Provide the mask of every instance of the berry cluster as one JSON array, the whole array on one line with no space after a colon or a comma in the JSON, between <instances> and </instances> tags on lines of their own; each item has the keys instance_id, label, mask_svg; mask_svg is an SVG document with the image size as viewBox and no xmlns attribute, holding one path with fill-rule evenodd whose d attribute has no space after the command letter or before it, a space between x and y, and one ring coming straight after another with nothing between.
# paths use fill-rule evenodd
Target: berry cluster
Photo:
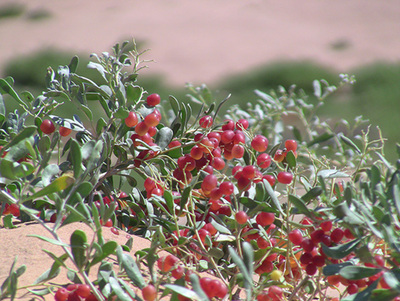
<instances>
[{"instance_id":1,"label":"berry cluster","mask_svg":"<svg viewBox=\"0 0 400 301\"><path fill-rule=\"evenodd\" d=\"M97 301L96 297L92 292L89 286L85 284L69 284L69 285L64 288L65 287L60 287L55 293L54 297L55 301Z\"/></svg>"}]
</instances>

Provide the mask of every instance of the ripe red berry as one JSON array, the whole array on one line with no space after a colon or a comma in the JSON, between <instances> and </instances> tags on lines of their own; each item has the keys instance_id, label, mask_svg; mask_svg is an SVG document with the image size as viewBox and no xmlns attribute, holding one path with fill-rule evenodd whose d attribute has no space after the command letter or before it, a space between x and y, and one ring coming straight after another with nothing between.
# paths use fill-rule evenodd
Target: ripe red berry
<instances>
[{"instance_id":1,"label":"ripe red berry","mask_svg":"<svg viewBox=\"0 0 400 301\"><path fill-rule=\"evenodd\" d=\"M245 130L249 127L249 123L248 120L244 119L239 119L236 123L236 128L240 130Z\"/></svg>"},{"instance_id":2,"label":"ripe red berry","mask_svg":"<svg viewBox=\"0 0 400 301\"><path fill-rule=\"evenodd\" d=\"M222 158L218 157L214 157L211 163L211 166L217 170L223 170L225 167L225 162Z\"/></svg>"},{"instance_id":3,"label":"ripe red berry","mask_svg":"<svg viewBox=\"0 0 400 301\"><path fill-rule=\"evenodd\" d=\"M219 188L223 195L231 195L234 191L234 187L233 183L226 181L220 184Z\"/></svg>"},{"instance_id":4,"label":"ripe red berry","mask_svg":"<svg viewBox=\"0 0 400 301\"><path fill-rule=\"evenodd\" d=\"M144 122L150 129L150 127L154 127L158 125L160 121L160 120L157 115L154 112L149 114L144 118Z\"/></svg>"},{"instance_id":5,"label":"ripe red berry","mask_svg":"<svg viewBox=\"0 0 400 301\"><path fill-rule=\"evenodd\" d=\"M311 253L307 252L306 252L301 255L300 260L301 264L306 265L310 264L311 263L313 259L313 255Z\"/></svg>"},{"instance_id":6,"label":"ripe red berry","mask_svg":"<svg viewBox=\"0 0 400 301\"><path fill-rule=\"evenodd\" d=\"M262 153L258 155L256 161L257 161L257 165L262 168L268 168L271 164L272 159L271 158L269 154L266 153Z\"/></svg>"},{"instance_id":7,"label":"ripe red berry","mask_svg":"<svg viewBox=\"0 0 400 301\"><path fill-rule=\"evenodd\" d=\"M355 294L358 292L358 288L359 289L357 284L356 283L352 283L347 287L347 291L350 295Z\"/></svg>"},{"instance_id":8,"label":"ripe red berry","mask_svg":"<svg viewBox=\"0 0 400 301\"><path fill-rule=\"evenodd\" d=\"M293 174L289 172L285 172L283 171L278 173L277 178L278 182L284 184L290 184L292 182L293 178Z\"/></svg>"},{"instance_id":9,"label":"ripe red berry","mask_svg":"<svg viewBox=\"0 0 400 301\"><path fill-rule=\"evenodd\" d=\"M151 284L148 285L142 289L142 295L144 300L147 301L154 301L156 299L157 293L155 287Z\"/></svg>"},{"instance_id":10,"label":"ripe red berry","mask_svg":"<svg viewBox=\"0 0 400 301\"><path fill-rule=\"evenodd\" d=\"M138 118L136 113L131 111L131 113L130 111L128 117L126 117L124 121L125 123L128 127L132 127L136 126L138 122Z\"/></svg>"},{"instance_id":11,"label":"ripe red berry","mask_svg":"<svg viewBox=\"0 0 400 301\"><path fill-rule=\"evenodd\" d=\"M59 131L60 135L60 136L65 137L69 135L72 131L71 129L64 127L60 127Z\"/></svg>"},{"instance_id":12,"label":"ripe red berry","mask_svg":"<svg viewBox=\"0 0 400 301\"><path fill-rule=\"evenodd\" d=\"M203 149L197 145L193 146L190 152L190 156L195 160L198 160L202 158L204 153Z\"/></svg>"},{"instance_id":13,"label":"ripe red berry","mask_svg":"<svg viewBox=\"0 0 400 301\"><path fill-rule=\"evenodd\" d=\"M222 131L230 130L234 130L235 125L233 121L234 120L228 119L224 121L225 123L226 124L222 125L221 130L222 128Z\"/></svg>"},{"instance_id":14,"label":"ripe red berry","mask_svg":"<svg viewBox=\"0 0 400 301\"><path fill-rule=\"evenodd\" d=\"M183 266L182 265L178 265L176 268L172 269L171 273L172 277L174 277L176 279L181 279L184 275L185 270Z\"/></svg>"},{"instance_id":15,"label":"ripe red berry","mask_svg":"<svg viewBox=\"0 0 400 301\"><path fill-rule=\"evenodd\" d=\"M247 178L240 176L237 181L237 185L238 189L242 191L246 191L250 189L251 185L251 180Z\"/></svg>"},{"instance_id":16,"label":"ripe red berry","mask_svg":"<svg viewBox=\"0 0 400 301\"><path fill-rule=\"evenodd\" d=\"M332 221L323 221L325 222L321 222L320 226L323 231L326 232L330 231L332 227Z\"/></svg>"},{"instance_id":17,"label":"ripe red berry","mask_svg":"<svg viewBox=\"0 0 400 301\"><path fill-rule=\"evenodd\" d=\"M317 271L317 266L312 263L311 263L307 265L305 269L307 274L311 276L315 274Z\"/></svg>"},{"instance_id":18,"label":"ripe red berry","mask_svg":"<svg viewBox=\"0 0 400 301\"><path fill-rule=\"evenodd\" d=\"M265 137L261 135L256 135L251 142L251 145L253 149L259 152L263 152L267 149L268 145L268 139Z\"/></svg>"},{"instance_id":19,"label":"ripe red berry","mask_svg":"<svg viewBox=\"0 0 400 301\"><path fill-rule=\"evenodd\" d=\"M294 140L286 140L285 143L285 147L287 151L291 151L295 152L297 149L297 142Z\"/></svg>"},{"instance_id":20,"label":"ripe red berry","mask_svg":"<svg viewBox=\"0 0 400 301\"><path fill-rule=\"evenodd\" d=\"M310 239L309 238L305 238L305 240L304 238L301 244L302 249L303 248L305 252L312 252L315 247L315 246L314 242Z\"/></svg>"},{"instance_id":21,"label":"ripe red berry","mask_svg":"<svg viewBox=\"0 0 400 301\"><path fill-rule=\"evenodd\" d=\"M146 102L148 106L153 107L159 104L161 100L160 96L158 94L154 93L155 94L151 94L147 97Z\"/></svg>"},{"instance_id":22,"label":"ripe red berry","mask_svg":"<svg viewBox=\"0 0 400 301\"><path fill-rule=\"evenodd\" d=\"M65 288L61 288L63 287L59 288L56 292L54 297L55 299L55 301L66 301L68 297L69 293L69 291Z\"/></svg>"},{"instance_id":23,"label":"ripe red berry","mask_svg":"<svg viewBox=\"0 0 400 301\"><path fill-rule=\"evenodd\" d=\"M312 262L315 266L320 267L324 266L325 264L325 257L321 255L317 255L312 258Z\"/></svg>"},{"instance_id":24,"label":"ripe red berry","mask_svg":"<svg viewBox=\"0 0 400 301\"><path fill-rule=\"evenodd\" d=\"M295 245L300 245L302 243L303 239L303 237L301 231L299 229L295 229L290 232L288 236L289 236L289 240Z\"/></svg>"},{"instance_id":25,"label":"ripe red berry","mask_svg":"<svg viewBox=\"0 0 400 301\"><path fill-rule=\"evenodd\" d=\"M344 236L349 239L353 239L355 238L353 234L350 229L346 228L344 231Z\"/></svg>"},{"instance_id":26,"label":"ripe red berry","mask_svg":"<svg viewBox=\"0 0 400 301\"><path fill-rule=\"evenodd\" d=\"M86 284L79 284L76 290L76 292L80 297L85 298L89 296L91 292L90 286Z\"/></svg>"},{"instance_id":27,"label":"ripe red berry","mask_svg":"<svg viewBox=\"0 0 400 301\"><path fill-rule=\"evenodd\" d=\"M256 216L256 220L257 224L258 224L264 227L268 225L270 225L274 222L275 218L275 214L270 212L261 212Z\"/></svg>"},{"instance_id":28,"label":"ripe red berry","mask_svg":"<svg viewBox=\"0 0 400 301\"><path fill-rule=\"evenodd\" d=\"M253 165L248 165L244 167L243 167L242 171L241 176L246 178L249 179L253 179L255 177L257 168Z\"/></svg>"},{"instance_id":29,"label":"ripe red berry","mask_svg":"<svg viewBox=\"0 0 400 301\"><path fill-rule=\"evenodd\" d=\"M322 239L324 235L324 231L322 229L318 229L314 231L310 234L310 236L314 244L316 244L322 241Z\"/></svg>"},{"instance_id":30,"label":"ripe red berry","mask_svg":"<svg viewBox=\"0 0 400 301\"><path fill-rule=\"evenodd\" d=\"M41 124L40 126L40 130L45 134L50 134L54 132L55 131L55 127L54 123L50 120L49 119L45 119Z\"/></svg>"},{"instance_id":31,"label":"ripe red berry","mask_svg":"<svg viewBox=\"0 0 400 301\"><path fill-rule=\"evenodd\" d=\"M233 146L232 151L231 153L233 157L239 159L243 157L245 150L243 146L239 144L237 144Z\"/></svg>"},{"instance_id":32,"label":"ripe red berry","mask_svg":"<svg viewBox=\"0 0 400 301\"><path fill-rule=\"evenodd\" d=\"M200 127L205 128L210 128L213 124L213 118L211 116L207 115L200 118L199 123Z\"/></svg>"},{"instance_id":33,"label":"ripe red berry","mask_svg":"<svg viewBox=\"0 0 400 301\"><path fill-rule=\"evenodd\" d=\"M212 174L208 174L203 180L201 187L203 191L207 191L209 192L214 189L217 185L218 181L216 176Z\"/></svg>"},{"instance_id":34,"label":"ripe red berry","mask_svg":"<svg viewBox=\"0 0 400 301\"><path fill-rule=\"evenodd\" d=\"M283 291L281 287L274 285L273 285L269 287L268 292L268 296L274 301L278 301L282 300L283 295Z\"/></svg>"},{"instance_id":35,"label":"ripe red berry","mask_svg":"<svg viewBox=\"0 0 400 301\"><path fill-rule=\"evenodd\" d=\"M274 186L276 181L275 182L275 177L272 175L264 175L263 177L263 181L264 179L267 180L270 185L270 186Z\"/></svg>"},{"instance_id":36,"label":"ripe red berry","mask_svg":"<svg viewBox=\"0 0 400 301\"><path fill-rule=\"evenodd\" d=\"M115 235L119 235L119 232L117 228L113 227L111 227L110 231Z\"/></svg>"},{"instance_id":37,"label":"ripe red berry","mask_svg":"<svg viewBox=\"0 0 400 301\"><path fill-rule=\"evenodd\" d=\"M173 148L178 147L182 145L180 141L176 140L174 140L170 142L168 146L169 148Z\"/></svg>"},{"instance_id":38,"label":"ripe red berry","mask_svg":"<svg viewBox=\"0 0 400 301\"><path fill-rule=\"evenodd\" d=\"M337 243L338 243L343 239L344 235L344 231L340 228L335 228L337 229L334 229L331 233L330 237L332 241L332 242Z\"/></svg>"},{"instance_id":39,"label":"ripe red berry","mask_svg":"<svg viewBox=\"0 0 400 301\"><path fill-rule=\"evenodd\" d=\"M235 217L236 221L240 224L244 224L247 223L248 217L246 213L247 212L242 211L238 211L235 215Z\"/></svg>"},{"instance_id":40,"label":"ripe red berry","mask_svg":"<svg viewBox=\"0 0 400 301\"><path fill-rule=\"evenodd\" d=\"M144 123L144 121L142 121L138 123L135 128L135 132L140 136L141 136L145 135L148 131L149 130L149 126Z\"/></svg>"}]
</instances>

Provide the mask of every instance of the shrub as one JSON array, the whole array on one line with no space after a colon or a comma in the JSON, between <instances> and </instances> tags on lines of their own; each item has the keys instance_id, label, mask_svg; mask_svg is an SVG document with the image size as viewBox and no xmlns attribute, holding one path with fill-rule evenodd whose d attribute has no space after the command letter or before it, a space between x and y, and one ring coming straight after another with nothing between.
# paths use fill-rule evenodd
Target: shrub
<instances>
[{"instance_id":1,"label":"shrub","mask_svg":"<svg viewBox=\"0 0 400 301\"><path fill-rule=\"evenodd\" d=\"M68 65L48 70L45 91L35 98L30 92L17 94L11 78L0 79L0 93L9 95L21 107L18 111L6 112L4 102L0 101L0 138L1 210L4 227L12 228L14 218L39 222L64 252L61 256L51 255L54 261L49 271L36 282L37 289L30 292L39 295L54 294L57 300L75 299L98 300L117 298L123 300L156 300L160 295L175 300L294 300L327 299L335 289L345 300L390 300L400 295L399 250L399 219L400 213L399 162L392 164L382 155L383 137L371 141L367 130L358 135L359 120L331 125L319 119L316 112L336 87L321 79L311 82L317 103L310 103L304 93L294 88L279 90L269 94L257 90L257 101L243 109L236 105L228 107L229 97L217 102L207 86L191 87L191 101L202 109L194 111L192 104L173 97L159 99L155 91L146 91L135 82L141 67L141 54L134 48L129 55L123 50L124 44L113 47L113 52L95 56L89 67L98 71L102 79L100 83L76 73L79 58L74 57ZM133 240L120 247L113 241L105 242L102 236L102 226L112 227L113 232L125 231L151 239L151 247L132 256L129 252ZM81 230L73 231L69 242L62 242L57 235L58 227L77 222L88 224L97 233L93 241ZM24 271L24 266L16 269L14 264L1 288L1 298L13 297L18 289L18 278ZM74 103L83 114L64 118L54 113L68 103ZM64 286L51 284L51 280L66 264L71 284ZM354 82L352 77L343 74L337 87ZM91 103L99 103L104 116L92 112ZM88 275L94 268L98 271L96 280L90 281ZM113 271L112 255L116 255L119 272ZM222 106L228 106L225 115L220 114Z\"/></svg>"}]
</instances>

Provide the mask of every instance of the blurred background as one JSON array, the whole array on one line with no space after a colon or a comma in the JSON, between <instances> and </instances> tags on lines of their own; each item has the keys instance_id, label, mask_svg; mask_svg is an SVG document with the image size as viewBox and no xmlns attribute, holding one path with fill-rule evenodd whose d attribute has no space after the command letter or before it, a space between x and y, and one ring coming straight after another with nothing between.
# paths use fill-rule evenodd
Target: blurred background
<instances>
[{"instance_id":1,"label":"blurred background","mask_svg":"<svg viewBox=\"0 0 400 301\"><path fill-rule=\"evenodd\" d=\"M30 90L35 95L44 89L44 79L47 67L67 64L76 53L80 59L79 73L93 77L95 73L85 67L89 61L89 53L111 52L111 47L116 43L135 38L140 50L150 49L143 56L148 67L140 72L139 82L150 93L158 93L165 99L171 94L183 100L186 96L185 84L190 83L196 86L204 83L213 91L217 101L222 100L229 93L233 94L229 102L245 105L256 100L253 90L258 89L268 93L281 85L288 89L293 83L312 95L312 80L324 79L333 84L339 84L339 73L355 74L357 81L355 85L342 90L327 99L321 110L323 117L332 119L345 118L350 121L361 114L373 125L378 125L389 140L386 146L386 154L395 158L395 143L400 141L399 121L400 117L400 6L398 0L330 1L310 0L306 1L230 0L204 0L200 1L168 0L147 1L133 0L121 0L117 1L99 0L94 1L0 0L0 77L13 76L17 90Z\"/></svg>"}]
</instances>

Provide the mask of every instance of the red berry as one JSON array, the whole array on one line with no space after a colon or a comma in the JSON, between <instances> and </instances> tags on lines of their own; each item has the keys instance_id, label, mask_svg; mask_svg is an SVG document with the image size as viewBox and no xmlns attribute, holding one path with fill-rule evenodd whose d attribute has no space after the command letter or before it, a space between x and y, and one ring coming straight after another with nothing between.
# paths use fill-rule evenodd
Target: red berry
<instances>
[{"instance_id":1,"label":"red berry","mask_svg":"<svg viewBox=\"0 0 400 301\"><path fill-rule=\"evenodd\" d=\"M226 124L222 125L221 130L222 128L222 131L230 130L234 130L235 125L233 121L234 120L228 119L224 121L225 123Z\"/></svg>"},{"instance_id":2,"label":"red berry","mask_svg":"<svg viewBox=\"0 0 400 301\"><path fill-rule=\"evenodd\" d=\"M207 223L202 227L206 230L212 235L214 235L218 232L214 226L210 223Z\"/></svg>"},{"instance_id":3,"label":"red berry","mask_svg":"<svg viewBox=\"0 0 400 301\"><path fill-rule=\"evenodd\" d=\"M233 183L226 181L220 184L219 188L223 195L231 195L234 191L234 187Z\"/></svg>"},{"instance_id":4,"label":"red berry","mask_svg":"<svg viewBox=\"0 0 400 301\"><path fill-rule=\"evenodd\" d=\"M144 300L147 301L154 301L156 299L157 293L155 287L151 284L148 285L142 289L142 295Z\"/></svg>"},{"instance_id":5,"label":"red berry","mask_svg":"<svg viewBox=\"0 0 400 301\"><path fill-rule=\"evenodd\" d=\"M154 93L155 94L151 94L147 97L146 102L148 106L153 107L159 104L161 100L160 96L158 94Z\"/></svg>"},{"instance_id":6,"label":"red berry","mask_svg":"<svg viewBox=\"0 0 400 301\"><path fill-rule=\"evenodd\" d=\"M225 162L222 158L218 157L214 157L211 163L211 166L217 170L223 170L225 167Z\"/></svg>"},{"instance_id":7,"label":"red berry","mask_svg":"<svg viewBox=\"0 0 400 301\"><path fill-rule=\"evenodd\" d=\"M145 135L148 131L149 130L149 126L144 123L144 121L142 121L138 123L135 128L135 132L140 136L141 136Z\"/></svg>"},{"instance_id":8,"label":"red berry","mask_svg":"<svg viewBox=\"0 0 400 301\"><path fill-rule=\"evenodd\" d=\"M143 122L150 128L150 127L154 127L158 125L160 121L158 117L155 113L151 113L145 117Z\"/></svg>"},{"instance_id":9,"label":"red berry","mask_svg":"<svg viewBox=\"0 0 400 301\"><path fill-rule=\"evenodd\" d=\"M59 132L61 136L65 137L69 135L72 131L71 129L64 127L60 127Z\"/></svg>"},{"instance_id":10,"label":"red berry","mask_svg":"<svg viewBox=\"0 0 400 301\"><path fill-rule=\"evenodd\" d=\"M248 165L244 167L243 167L241 176L244 177L248 179L253 179L255 177L257 169L254 165Z\"/></svg>"},{"instance_id":11,"label":"red berry","mask_svg":"<svg viewBox=\"0 0 400 301\"><path fill-rule=\"evenodd\" d=\"M324 231L322 229L318 229L314 231L310 234L310 236L314 244L316 244L322 241L322 239L324 235Z\"/></svg>"},{"instance_id":12,"label":"red berry","mask_svg":"<svg viewBox=\"0 0 400 301\"><path fill-rule=\"evenodd\" d=\"M275 214L270 212L261 212L256 216L256 220L257 224L258 224L264 227L268 225L270 225L274 222L275 218Z\"/></svg>"},{"instance_id":13,"label":"red berry","mask_svg":"<svg viewBox=\"0 0 400 301\"><path fill-rule=\"evenodd\" d=\"M251 184L251 180L247 178L240 176L237 181L237 185L238 189L242 191L246 191L250 189Z\"/></svg>"},{"instance_id":14,"label":"red berry","mask_svg":"<svg viewBox=\"0 0 400 301\"><path fill-rule=\"evenodd\" d=\"M297 149L297 142L294 140L286 140L285 143L285 147L287 151L291 151L295 152Z\"/></svg>"},{"instance_id":15,"label":"red berry","mask_svg":"<svg viewBox=\"0 0 400 301\"><path fill-rule=\"evenodd\" d=\"M110 231L115 235L119 235L119 232L117 228L113 227L111 227Z\"/></svg>"},{"instance_id":16,"label":"red berry","mask_svg":"<svg viewBox=\"0 0 400 301\"><path fill-rule=\"evenodd\" d=\"M79 284L69 284L66 288L67 290L71 292L71 291L75 291L77 289L78 285Z\"/></svg>"},{"instance_id":17,"label":"red berry","mask_svg":"<svg viewBox=\"0 0 400 301\"><path fill-rule=\"evenodd\" d=\"M240 143L245 144L246 140L245 134L240 130L236 130L235 132L235 136L233 138L233 142L234 144L238 144Z\"/></svg>"},{"instance_id":18,"label":"red berry","mask_svg":"<svg viewBox=\"0 0 400 301\"><path fill-rule=\"evenodd\" d=\"M271 246L270 242L269 242L262 237L258 237L257 240L257 246L261 249L265 249Z\"/></svg>"},{"instance_id":19,"label":"red berry","mask_svg":"<svg viewBox=\"0 0 400 301\"><path fill-rule=\"evenodd\" d=\"M136 113L131 111L131 113L130 111L128 117L126 117L124 121L125 121L125 123L128 127L132 127L136 126L138 122L138 118Z\"/></svg>"},{"instance_id":20,"label":"red berry","mask_svg":"<svg viewBox=\"0 0 400 301\"><path fill-rule=\"evenodd\" d=\"M236 221L240 224L244 224L247 223L248 217L246 213L247 212L242 211L238 211L235 215L235 217Z\"/></svg>"},{"instance_id":21,"label":"red berry","mask_svg":"<svg viewBox=\"0 0 400 301\"><path fill-rule=\"evenodd\" d=\"M270 186L274 186L276 181L275 182L275 177L272 175L264 175L263 177L263 181L264 179L267 180L270 185Z\"/></svg>"},{"instance_id":22,"label":"red berry","mask_svg":"<svg viewBox=\"0 0 400 301\"><path fill-rule=\"evenodd\" d=\"M201 187L203 191L207 191L209 192L214 189L217 185L218 181L216 176L212 174L208 174L203 180Z\"/></svg>"},{"instance_id":23,"label":"red berry","mask_svg":"<svg viewBox=\"0 0 400 301\"><path fill-rule=\"evenodd\" d=\"M332 221L325 221L321 223L320 226L323 231L326 232L330 231L332 227Z\"/></svg>"},{"instance_id":24,"label":"red berry","mask_svg":"<svg viewBox=\"0 0 400 301\"><path fill-rule=\"evenodd\" d=\"M306 269L306 273L311 276L315 274L317 271L317 266L312 263L311 263L307 265L305 271Z\"/></svg>"},{"instance_id":25,"label":"red berry","mask_svg":"<svg viewBox=\"0 0 400 301\"><path fill-rule=\"evenodd\" d=\"M353 239L355 238L353 234L350 229L346 228L344 231L344 236L349 239Z\"/></svg>"},{"instance_id":26,"label":"red berry","mask_svg":"<svg viewBox=\"0 0 400 301\"><path fill-rule=\"evenodd\" d=\"M50 134L54 132L55 131L55 127L54 123L50 120L49 119L45 119L41 124L40 126L40 130L45 134Z\"/></svg>"},{"instance_id":27,"label":"red berry","mask_svg":"<svg viewBox=\"0 0 400 301\"><path fill-rule=\"evenodd\" d=\"M331 232L330 237L332 241L332 242L337 243L338 243L343 239L344 235L344 231L340 228L337 228L335 229Z\"/></svg>"},{"instance_id":28,"label":"red berry","mask_svg":"<svg viewBox=\"0 0 400 301\"><path fill-rule=\"evenodd\" d=\"M310 253L308 252L306 252L302 254L300 258L300 262L304 265L307 265L311 263L313 259L313 255Z\"/></svg>"},{"instance_id":29,"label":"red berry","mask_svg":"<svg viewBox=\"0 0 400 301\"><path fill-rule=\"evenodd\" d=\"M265 153L262 153L257 156L257 165L262 168L268 168L271 164L272 159L271 158L269 154Z\"/></svg>"},{"instance_id":30,"label":"red berry","mask_svg":"<svg viewBox=\"0 0 400 301\"><path fill-rule=\"evenodd\" d=\"M268 296L274 301L278 301L282 300L283 295L283 291L282 288L275 285L271 286L270 286L268 290Z\"/></svg>"},{"instance_id":31,"label":"red berry","mask_svg":"<svg viewBox=\"0 0 400 301\"><path fill-rule=\"evenodd\" d=\"M231 153L233 157L239 159L243 157L245 150L243 146L239 144L237 144L233 146L232 151Z\"/></svg>"},{"instance_id":32,"label":"red berry","mask_svg":"<svg viewBox=\"0 0 400 301\"><path fill-rule=\"evenodd\" d=\"M268 145L268 139L265 137L261 135L256 135L253 139L251 143L252 148L257 151L259 152L263 152L267 149Z\"/></svg>"},{"instance_id":33,"label":"red berry","mask_svg":"<svg viewBox=\"0 0 400 301\"><path fill-rule=\"evenodd\" d=\"M178 147L182 145L180 141L176 140L174 140L170 142L168 146L169 148L173 148Z\"/></svg>"},{"instance_id":34,"label":"red berry","mask_svg":"<svg viewBox=\"0 0 400 301\"><path fill-rule=\"evenodd\" d=\"M184 275L185 270L183 266L182 265L178 265L176 268L171 271L171 275L176 279L181 279Z\"/></svg>"},{"instance_id":35,"label":"red berry","mask_svg":"<svg viewBox=\"0 0 400 301\"><path fill-rule=\"evenodd\" d=\"M302 243L303 239L303 237L301 231L298 229L294 229L296 230L291 231L288 236L289 236L289 240L295 245L300 245Z\"/></svg>"},{"instance_id":36,"label":"red berry","mask_svg":"<svg viewBox=\"0 0 400 301\"><path fill-rule=\"evenodd\" d=\"M315 266L320 267L324 266L325 264L325 257L321 255L317 255L312 258L312 262Z\"/></svg>"},{"instance_id":37,"label":"red berry","mask_svg":"<svg viewBox=\"0 0 400 301\"><path fill-rule=\"evenodd\" d=\"M293 178L293 174L289 172L279 172L277 176L277 179L279 183L286 184L290 184L292 182Z\"/></svg>"},{"instance_id":38,"label":"red berry","mask_svg":"<svg viewBox=\"0 0 400 301\"><path fill-rule=\"evenodd\" d=\"M274 156L274 160L279 163L280 162L282 162L283 161L285 157L285 153L281 150L279 149L275 152Z\"/></svg>"},{"instance_id":39,"label":"red berry","mask_svg":"<svg viewBox=\"0 0 400 301\"><path fill-rule=\"evenodd\" d=\"M239 119L236 123L236 128L240 130L245 130L249 127L249 123L248 120L244 119Z\"/></svg>"},{"instance_id":40,"label":"red berry","mask_svg":"<svg viewBox=\"0 0 400 301\"><path fill-rule=\"evenodd\" d=\"M347 287L347 291L350 295L355 294L358 292L358 288L359 289L357 284L356 283L352 283Z\"/></svg>"},{"instance_id":41,"label":"red berry","mask_svg":"<svg viewBox=\"0 0 400 301\"><path fill-rule=\"evenodd\" d=\"M66 301L68 297L69 293L69 291L67 289L63 288L59 288L55 294L54 299L55 297L55 301Z\"/></svg>"},{"instance_id":42,"label":"red berry","mask_svg":"<svg viewBox=\"0 0 400 301\"><path fill-rule=\"evenodd\" d=\"M221 137L221 142L224 144L228 144L232 142L235 136L235 132L232 130L226 130L222 132Z\"/></svg>"},{"instance_id":43,"label":"red berry","mask_svg":"<svg viewBox=\"0 0 400 301\"><path fill-rule=\"evenodd\" d=\"M90 286L86 284L79 284L76 290L76 292L80 297L85 298L89 296L91 292Z\"/></svg>"},{"instance_id":44,"label":"red berry","mask_svg":"<svg viewBox=\"0 0 400 301\"><path fill-rule=\"evenodd\" d=\"M213 124L213 118L211 116L207 115L200 118L199 123L200 127L205 128L210 128Z\"/></svg>"},{"instance_id":45,"label":"red berry","mask_svg":"<svg viewBox=\"0 0 400 301\"><path fill-rule=\"evenodd\" d=\"M301 244L301 246L305 252L311 252L313 251L315 247L314 243L311 239L307 238L303 239L303 240Z\"/></svg>"}]
</instances>

